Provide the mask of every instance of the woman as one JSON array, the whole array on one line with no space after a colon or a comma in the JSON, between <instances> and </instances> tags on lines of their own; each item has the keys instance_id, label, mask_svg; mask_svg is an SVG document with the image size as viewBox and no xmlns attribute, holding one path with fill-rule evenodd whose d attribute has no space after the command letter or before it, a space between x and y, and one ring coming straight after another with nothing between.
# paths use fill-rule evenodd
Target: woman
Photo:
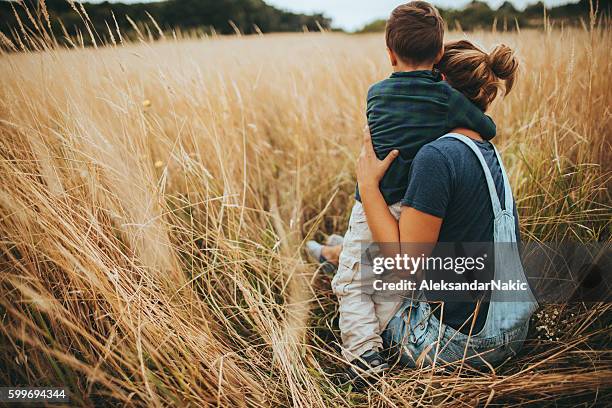
<instances>
[{"instance_id":1,"label":"woman","mask_svg":"<svg viewBox=\"0 0 612 408\"><path fill-rule=\"evenodd\" d=\"M419 253L427 243L437 248L443 243L495 243L494 259L490 261L494 271L494 279L502 279L526 281L518 255L517 245L520 241L515 204L503 165L493 145L469 129L458 129L422 148L412 164L409 185L405 195L399 221L391 214L378 188L378 184L396 154L379 161L375 154L367 131L357 169L357 177L362 201L374 243L394 243L404 254L412 252L410 243L419 244ZM528 288L520 298L508 298L498 291L481 293L492 302L456 301L433 304L420 300L408 300L402 303L393 317L379 316L380 320L389 321L383 334L386 345L400 351L401 362L409 366L465 360L475 367L498 363L515 354L526 336L529 317L537 305ZM438 66L450 85L463 93L485 112L501 88L507 93L511 90L517 72L518 64L511 50L505 46L497 46L490 56L466 40L446 44L444 56ZM323 247L322 256L333 261L341 247Z\"/></svg>"}]
</instances>

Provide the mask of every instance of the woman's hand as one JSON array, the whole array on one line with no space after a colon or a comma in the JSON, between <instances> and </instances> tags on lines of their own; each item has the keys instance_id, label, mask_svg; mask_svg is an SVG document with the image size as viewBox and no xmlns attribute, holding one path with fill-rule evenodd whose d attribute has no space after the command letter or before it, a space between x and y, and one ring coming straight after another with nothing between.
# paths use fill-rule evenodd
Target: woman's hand
<instances>
[{"instance_id":1,"label":"woman's hand","mask_svg":"<svg viewBox=\"0 0 612 408\"><path fill-rule=\"evenodd\" d=\"M357 162L356 171L357 175L357 179L360 189L365 188L378 188L380 181L393 161L399 154L399 150L394 150L387 155L383 160L379 160L376 155L372 144L370 130L366 125L364 129L364 137L361 152Z\"/></svg>"}]
</instances>

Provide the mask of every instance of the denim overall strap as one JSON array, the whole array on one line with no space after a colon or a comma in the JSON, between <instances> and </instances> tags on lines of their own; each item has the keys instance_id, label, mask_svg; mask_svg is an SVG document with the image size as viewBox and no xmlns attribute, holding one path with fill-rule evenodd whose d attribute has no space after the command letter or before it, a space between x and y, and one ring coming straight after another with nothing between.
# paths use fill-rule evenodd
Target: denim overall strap
<instances>
[{"instance_id":1,"label":"denim overall strap","mask_svg":"<svg viewBox=\"0 0 612 408\"><path fill-rule=\"evenodd\" d=\"M499 198L491 172L487 163L486 162L482 153L473 140L463 135L455 133L451 133L441 137L441 138L453 138L461 141L474 152L480 163L486 179L493 211L494 218L498 218L501 214L502 210ZM507 185L506 181L506 177L504 177L504 184ZM510 199L512 202L512 197L510 194ZM506 204L508 198L506 195Z\"/></svg>"},{"instance_id":2,"label":"denim overall strap","mask_svg":"<svg viewBox=\"0 0 612 408\"><path fill-rule=\"evenodd\" d=\"M505 201L504 206L504 210L510 214L514 214L514 200L506 170L499 153L496 147L493 146L497 159L501 169L504 187L504 195Z\"/></svg>"}]
</instances>

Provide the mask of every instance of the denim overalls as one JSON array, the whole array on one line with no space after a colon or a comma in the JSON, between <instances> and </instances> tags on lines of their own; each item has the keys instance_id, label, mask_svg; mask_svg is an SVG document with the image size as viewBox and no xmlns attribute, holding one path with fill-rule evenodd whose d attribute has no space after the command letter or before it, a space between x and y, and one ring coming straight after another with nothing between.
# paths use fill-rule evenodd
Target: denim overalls
<instances>
[{"instance_id":1,"label":"denim overalls","mask_svg":"<svg viewBox=\"0 0 612 408\"><path fill-rule=\"evenodd\" d=\"M405 301L391 320L383 334L385 345L400 353L400 363L412 367L431 365L435 360L437 365L463 360L476 368L499 363L516 354L522 345L527 333L529 320L538 305L529 288L528 293L522 296L520 301L512 301L507 294L497 290L492 290L485 324L481 331L468 336L440 322L431 311L430 303L410 299ZM513 212L513 197L505 169L497 150L494 148L502 172L505 195L504 208L502 208L490 170L480 150L470 138L457 134L446 134L444 138L454 138L466 144L478 158L486 178L494 215L494 243L503 243L504 250L495 250L495 280L517 280L527 282L519 254L515 231L515 222Z\"/></svg>"}]
</instances>

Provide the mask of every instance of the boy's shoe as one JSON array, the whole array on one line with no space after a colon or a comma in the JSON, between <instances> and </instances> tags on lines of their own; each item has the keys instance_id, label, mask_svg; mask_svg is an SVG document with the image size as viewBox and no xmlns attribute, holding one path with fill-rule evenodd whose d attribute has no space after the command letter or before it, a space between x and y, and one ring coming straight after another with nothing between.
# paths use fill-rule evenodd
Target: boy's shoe
<instances>
[{"instance_id":1,"label":"boy's shoe","mask_svg":"<svg viewBox=\"0 0 612 408\"><path fill-rule=\"evenodd\" d=\"M321 264L321 270L325 273L329 274L333 274L337 269L337 265L330 263L326 258L322 256L322 249L324 245L312 240L306 242L306 249L309 255L319 263ZM343 245L343 237L339 235L333 234L329 236L325 245L330 246Z\"/></svg>"},{"instance_id":2,"label":"boy's shoe","mask_svg":"<svg viewBox=\"0 0 612 408\"><path fill-rule=\"evenodd\" d=\"M389 369L389 365L377 350L369 350L364 353L358 358L352 361L351 364L347 370L348 379L353 382L357 388L362 388L371 383L375 382L381 377L383 373Z\"/></svg>"}]
</instances>

